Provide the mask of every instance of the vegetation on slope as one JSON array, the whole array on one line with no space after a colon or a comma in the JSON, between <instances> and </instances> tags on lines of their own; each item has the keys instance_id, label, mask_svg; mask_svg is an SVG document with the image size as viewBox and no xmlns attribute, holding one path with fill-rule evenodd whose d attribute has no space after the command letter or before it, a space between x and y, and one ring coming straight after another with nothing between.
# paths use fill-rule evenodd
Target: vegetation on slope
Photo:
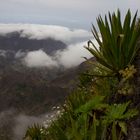
<instances>
[{"instance_id":1,"label":"vegetation on slope","mask_svg":"<svg viewBox=\"0 0 140 140\"><path fill-rule=\"evenodd\" d=\"M101 16L97 19L99 30L99 35L96 29L93 25L92 33L98 44L100 48L97 48L93 42L89 41L86 49L91 52L96 59L96 62L90 62L94 65L89 71L81 75L80 80L80 84L78 88L68 97L64 105L61 110L60 114L51 122L47 128L34 126L35 127L29 127L25 136L25 140L92 140L122 140L126 139L128 131L127 129L130 121L136 117L139 113L137 109L133 107L133 102L131 97L135 95L134 89L134 85L132 81L137 70L135 68L133 62L135 58L139 48L137 44L138 39L140 35L140 26L136 26L136 22L137 12L131 21L131 13L129 9L126 15L124 21L122 25L120 12L118 9L117 13L110 14L103 20Z\"/></svg>"}]
</instances>

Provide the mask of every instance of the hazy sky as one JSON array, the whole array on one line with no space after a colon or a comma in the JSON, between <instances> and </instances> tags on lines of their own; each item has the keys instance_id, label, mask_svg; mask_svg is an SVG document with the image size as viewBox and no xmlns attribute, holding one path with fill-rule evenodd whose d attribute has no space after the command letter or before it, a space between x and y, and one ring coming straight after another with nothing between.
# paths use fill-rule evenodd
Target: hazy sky
<instances>
[{"instance_id":1,"label":"hazy sky","mask_svg":"<svg viewBox=\"0 0 140 140\"><path fill-rule=\"evenodd\" d=\"M99 14L103 15L109 11L116 11L117 8L121 9L122 13L124 14L127 10L129 8L131 9L133 13L140 8L140 0L0 0L0 23L25 23L42 24L46 24L57 25L66 26L72 28L81 28L90 29L91 25L91 23L95 23L95 19ZM139 10L139 14L140 16L140 12Z\"/></svg>"}]
</instances>

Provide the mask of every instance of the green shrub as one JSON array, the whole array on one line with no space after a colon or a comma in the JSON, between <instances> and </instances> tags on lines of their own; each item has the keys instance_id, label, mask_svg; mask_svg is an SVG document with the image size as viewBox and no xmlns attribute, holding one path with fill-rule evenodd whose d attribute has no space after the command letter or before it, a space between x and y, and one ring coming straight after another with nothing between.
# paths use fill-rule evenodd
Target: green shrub
<instances>
[{"instance_id":1,"label":"green shrub","mask_svg":"<svg viewBox=\"0 0 140 140\"><path fill-rule=\"evenodd\" d=\"M136 26L136 20L137 12L131 22L131 14L129 9L122 25L121 20L120 11L118 9L117 16L114 12L112 15L109 12L108 20L106 15L104 22L100 15L97 21L101 37L97 32L97 31L93 25L92 32L99 46L99 50L92 41L88 41L88 47L86 47L93 55L96 58L97 62L94 62L94 68L90 70L86 73L82 74L80 78L80 84L78 88L68 97L63 106L60 115L46 128L36 125L28 128L27 132L25 137L34 140L99 140L124 140L127 133L127 122L138 115L138 110L130 107L130 101L127 100L120 103L118 98L117 105L115 100L111 100L113 95L117 99L116 91L121 93L125 88L131 88L132 84L128 81L133 77L136 70L133 65L133 61L139 48L136 44L137 40L140 35L140 26Z\"/></svg>"}]
</instances>

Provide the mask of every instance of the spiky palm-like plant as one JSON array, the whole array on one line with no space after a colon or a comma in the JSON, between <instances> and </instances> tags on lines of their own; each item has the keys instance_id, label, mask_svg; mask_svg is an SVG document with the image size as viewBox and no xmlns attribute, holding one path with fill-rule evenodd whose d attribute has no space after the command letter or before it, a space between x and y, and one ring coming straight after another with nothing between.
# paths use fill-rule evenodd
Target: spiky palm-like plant
<instances>
[{"instance_id":1,"label":"spiky palm-like plant","mask_svg":"<svg viewBox=\"0 0 140 140\"><path fill-rule=\"evenodd\" d=\"M119 71L123 69L129 65L131 65L139 48L136 44L139 36L140 36L140 26L136 26L136 22L137 12L136 13L134 16L134 17L131 21L131 13L129 9L125 17L123 24L122 25L121 19L121 15L119 10L118 10L116 15L115 13L111 14L109 12L108 17L108 19L106 15L104 21L100 15L97 19L97 23L99 28L99 34L98 32L95 27L96 26L91 26L93 27L92 30L93 35L99 46L99 50L98 47L91 41L92 40L88 41L88 45L86 48L96 59L100 64L106 67L114 73L119 75Z\"/></svg>"}]
</instances>

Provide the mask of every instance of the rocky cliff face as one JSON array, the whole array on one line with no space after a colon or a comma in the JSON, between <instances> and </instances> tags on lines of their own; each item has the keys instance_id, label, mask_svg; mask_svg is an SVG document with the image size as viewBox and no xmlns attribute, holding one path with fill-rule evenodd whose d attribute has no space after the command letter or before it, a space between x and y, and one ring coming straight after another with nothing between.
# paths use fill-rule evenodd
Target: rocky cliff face
<instances>
[{"instance_id":1,"label":"rocky cliff face","mask_svg":"<svg viewBox=\"0 0 140 140\"><path fill-rule=\"evenodd\" d=\"M126 139L131 140L140 140L140 50L139 51L135 59L134 64L137 70L137 72L134 78L134 83L135 87L134 96L132 97L133 101L133 107L138 109L139 113L139 115L136 117L138 118L136 118L130 122L129 131L128 138ZM138 43L139 47L140 45L140 40Z\"/></svg>"}]
</instances>

